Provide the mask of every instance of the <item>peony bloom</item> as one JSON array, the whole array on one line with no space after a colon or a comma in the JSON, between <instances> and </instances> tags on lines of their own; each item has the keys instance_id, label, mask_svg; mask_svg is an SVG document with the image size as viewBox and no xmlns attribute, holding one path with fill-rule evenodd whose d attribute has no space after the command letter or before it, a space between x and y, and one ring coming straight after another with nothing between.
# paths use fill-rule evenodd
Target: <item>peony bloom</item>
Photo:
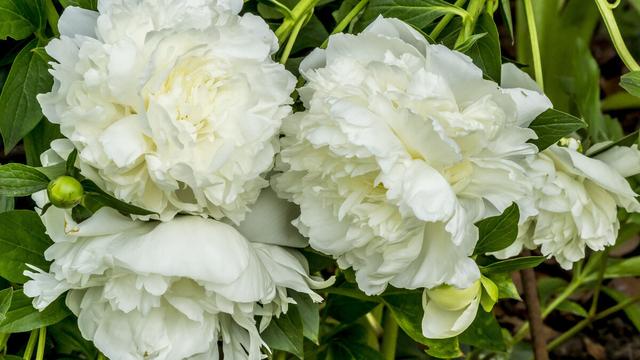
<instances>
[{"instance_id":1,"label":"peony bloom","mask_svg":"<svg viewBox=\"0 0 640 360\"><path fill-rule=\"evenodd\" d=\"M168 220L179 212L211 216L218 219L226 217L238 224L268 182L263 176L271 168L274 155L278 151L277 136L283 117L290 113L291 94L296 79L270 57L277 49L277 38L262 19L250 14L238 15L243 3L239 0L102 0L98 12L68 6L59 22L61 37L50 42L45 51L55 59L52 71L55 80L52 92L38 96L43 112L51 122L60 124L62 134L73 142L79 153L79 165L83 174L120 199L159 213L162 220Z\"/></svg>"},{"instance_id":2,"label":"peony bloom","mask_svg":"<svg viewBox=\"0 0 640 360\"><path fill-rule=\"evenodd\" d=\"M196 216L179 216L167 222L150 222L134 221L109 208L102 208L87 220L77 224L70 216L70 211L52 207L40 216L54 244L44 252L47 259L53 261L48 274L36 268L24 274L33 278L24 285L25 294L34 298L33 305L38 309L43 309L67 290L67 305L78 317L78 324L83 337L93 341L99 350L112 359L135 359L148 358L173 360L182 359L218 359L219 342L225 359L260 359L263 343L259 335L273 317L285 313L292 300L289 294L291 290L307 295L316 302L323 299L311 289L328 286L332 282L310 278L306 259L291 247L305 247L307 242L295 236L288 204L269 190L264 190L245 221L237 229L225 223ZM62 161L71 144L58 140L41 158L45 166ZM33 196L41 209L48 200L44 191Z\"/></svg>"},{"instance_id":3,"label":"peony bloom","mask_svg":"<svg viewBox=\"0 0 640 360\"><path fill-rule=\"evenodd\" d=\"M294 114L284 121L279 169L285 172L274 177L274 184L280 195L299 205L302 213L294 223L314 248L335 257L342 268L353 267L360 288L368 294L379 294L389 284L399 288L431 288L444 284L467 289L480 277L479 269L470 257L478 237L475 221L498 214L531 191L524 169L513 160L538 151L528 142L536 134L526 126L539 114L551 106L549 100L537 91L508 87L527 76L508 64L503 71L505 88L484 79L481 71L467 56L440 45L429 45L420 34L399 20L379 18L359 35L339 34L331 36L326 50L316 49L301 65L301 72L308 83L298 90L307 111Z\"/></svg>"},{"instance_id":4,"label":"peony bloom","mask_svg":"<svg viewBox=\"0 0 640 360\"><path fill-rule=\"evenodd\" d=\"M460 289L447 285L442 285L433 289L427 289L423 294L423 302L424 314L422 322L422 331L426 338L449 338L459 335L471 325L475 318L478 310L482 293L482 289L480 280L476 280L471 286L465 289Z\"/></svg>"},{"instance_id":5,"label":"peony bloom","mask_svg":"<svg viewBox=\"0 0 640 360\"><path fill-rule=\"evenodd\" d=\"M498 257L503 258L517 255L524 245L530 249L540 246L543 255L555 258L564 269L571 269L573 263L585 257L586 247L598 252L615 243L620 225L617 215L617 207L619 206L630 212L640 212L640 204L636 199L637 194L633 191L624 177L640 173L640 153L636 144L632 148L616 146L593 158L589 158L577 151L578 143L571 138L568 142L568 147L553 145L538 155L528 158L526 162L527 173L534 184L534 204L538 214L530 217L521 225L517 241L508 248L496 253Z\"/></svg>"}]
</instances>

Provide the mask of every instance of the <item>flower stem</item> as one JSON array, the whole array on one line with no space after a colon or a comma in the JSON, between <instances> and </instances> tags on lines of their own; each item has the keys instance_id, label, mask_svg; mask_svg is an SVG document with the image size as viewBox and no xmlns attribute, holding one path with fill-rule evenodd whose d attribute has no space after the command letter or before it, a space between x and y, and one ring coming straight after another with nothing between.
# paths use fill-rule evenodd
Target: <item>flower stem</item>
<instances>
[{"instance_id":1,"label":"flower stem","mask_svg":"<svg viewBox=\"0 0 640 360\"><path fill-rule=\"evenodd\" d=\"M640 301L640 296L635 296L617 304L603 311L592 316L590 316L584 319L565 332L560 336L549 343L548 348L549 350L553 349L566 341L578 333L584 328L591 323L606 317L616 312L621 310L634 303Z\"/></svg>"},{"instance_id":2,"label":"flower stem","mask_svg":"<svg viewBox=\"0 0 640 360\"><path fill-rule=\"evenodd\" d=\"M278 40L281 45L285 41L300 19L302 17L313 10L318 0L301 0L291 11L291 16L285 18L281 25L276 29L275 34Z\"/></svg>"},{"instance_id":3,"label":"flower stem","mask_svg":"<svg viewBox=\"0 0 640 360\"><path fill-rule=\"evenodd\" d=\"M31 358L36 345L36 343L38 336L38 330L36 329L37 330L32 330L26 347L25 350L23 357L24 360L30 360Z\"/></svg>"},{"instance_id":4,"label":"flower stem","mask_svg":"<svg viewBox=\"0 0 640 360\"><path fill-rule=\"evenodd\" d=\"M4 333L0 333L0 352L1 352L6 349L6 344L11 334Z\"/></svg>"},{"instance_id":5,"label":"flower stem","mask_svg":"<svg viewBox=\"0 0 640 360\"><path fill-rule=\"evenodd\" d=\"M484 8L486 0L470 0L469 4L467 8L467 17L463 19L463 26L457 39L454 48L457 48L465 42L473 33L475 26L476 21L482 12Z\"/></svg>"},{"instance_id":6,"label":"flower stem","mask_svg":"<svg viewBox=\"0 0 640 360\"><path fill-rule=\"evenodd\" d=\"M533 8L531 0L523 0L524 4L525 11L530 39L534 70L535 79L537 83L541 90L544 90L544 85L540 51L538 38Z\"/></svg>"},{"instance_id":7,"label":"flower stem","mask_svg":"<svg viewBox=\"0 0 640 360\"><path fill-rule=\"evenodd\" d=\"M595 316L597 309L598 302L603 280L607 265L610 248L606 248L603 252L600 258L600 266L597 280L595 285L594 292L592 298L592 302L588 313L590 317L591 316Z\"/></svg>"},{"instance_id":8,"label":"flower stem","mask_svg":"<svg viewBox=\"0 0 640 360\"><path fill-rule=\"evenodd\" d=\"M606 0L595 0L596 4L612 40L614 46L618 54L625 65L630 71L639 71L640 67L627 48L621 34L614 16L612 10L616 8L620 1L618 0L615 4L611 4Z\"/></svg>"},{"instance_id":9,"label":"flower stem","mask_svg":"<svg viewBox=\"0 0 640 360\"><path fill-rule=\"evenodd\" d=\"M39 329L38 343L36 356L36 360L44 360L44 355L46 342L46 338L47 328L43 327Z\"/></svg>"},{"instance_id":10,"label":"flower stem","mask_svg":"<svg viewBox=\"0 0 640 360\"><path fill-rule=\"evenodd\" d=\"M429 37L433 40L436 40L437 38L440 34L453 18L455 15L451 13L447 13L439 22L434 28L430 34L429 33ZM456 1L453 6L457 6L459 7L463 6L466 2L468 0L456 0Z\"/></svg>"},{"instance_id":11,"label":"flower stem","mask_svg":"<svg viewBox=\"0 0 640 360\"><path fill-rule=\"evenodd\" d=\"M336 26L330 35L332 35L343 31L351 22L362 10L368 3L369 0L360 0L356 5ZM328 43L328 37L321 46L321 48L325 48Z\"/></svg>"},{"instance_id":12,"label":"flower stem","mask_svg":"<svg viewBox=\"0 0 640 360\"><path fill-rule=\"evenodd\" d=\"M288 39L285 47L279 62L284 65L287 61L291 51L301 29L313 13L312 12L303 15L295 25L291 34Z\"/></svg>"},{"instance_id":13,"label":"flower stem","mask_svg":"<svg viewBox=\"0 0 640 360\"><path fill-rule=\"evenodd\" d=\"M398 325L391 312L388 308L384 315L384 323L383 328L384 330L381 349L383 356L385 360L394 360L396 351L398 332Z\"/></svg>"}]
</instances>

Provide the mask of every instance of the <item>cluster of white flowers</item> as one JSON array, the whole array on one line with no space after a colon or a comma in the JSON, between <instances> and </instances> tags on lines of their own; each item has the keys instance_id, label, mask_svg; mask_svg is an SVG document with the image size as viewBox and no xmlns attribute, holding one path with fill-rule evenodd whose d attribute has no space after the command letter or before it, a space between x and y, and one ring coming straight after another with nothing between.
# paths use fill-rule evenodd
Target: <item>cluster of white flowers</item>
<instances>
[{"instance_id":1,"label":"cluster of white flowers","mask_svg":"<svg viewBox=\"0 0 640 360\"><path fill-rule=\"evenodd\" d=\"M422 333L429 338L454 337L474 321L482 293L479 268L472 257L478 238L477 221L498 215L515 202L520 208L520 233L514 245L495 254L502 258L536 246L567 268L584 256L586 246L596 251L614 243L618 230L617 207L640 212L637 196L623 177L640 173L640 152L636 147L614 147L592 158L580 153L572 141L540 151L529 141L537 137L529 123L553 105L528 76L509 63L503 66L501 84L486 79L469 57L440 45L429 44L421 34L400 20L379 18L358 35L332 34L325 49L316 49L303 60L300 71L307 83L298 90L306 111L290 114L295 78L270 57L277 49L277 39L263 20L251 14L239 15L241 0L102 0L97 13L69 6L59 21L61 36L45 48L53 58L54 89L39 97L45 115L60 127L67 140L56 141L43 156L44 163L60 162L76 147L80 172L119 199L159 213L159 223L132 219L104 207L83 223L74 223L69 210L51 209L41 217L54 244L44 255L53 262L49 273L32 270L25 290L40 310L67 290L67 303L77 316L82 334L108 356L118 359L190 359L219 358L219 341L226 358L260 359L263 344L259 334L273 317L286 312L291 289L321 301L313 290L330 284L309 276L305 258L291 248L308 246L334 257L341 268L354 268L358 287L367 294L381 294L388 286L424 290ZM277 153L276 168L270 182L279 196L299 206L299 212L265 186ZM35 197L41 208L46 201L42 194Z\"/></svg>"}]
</instances>

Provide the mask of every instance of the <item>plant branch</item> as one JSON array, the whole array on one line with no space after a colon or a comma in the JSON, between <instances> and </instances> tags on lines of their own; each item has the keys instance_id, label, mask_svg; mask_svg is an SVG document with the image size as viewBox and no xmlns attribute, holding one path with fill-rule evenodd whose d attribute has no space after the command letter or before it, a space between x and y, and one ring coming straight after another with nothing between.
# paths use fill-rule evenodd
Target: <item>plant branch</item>
<instances>
[{"instance_id":1,"label":"plant branch","mask_svg":"<svg viewBox=\"0 0 640 360\"><path fill-rule=\"evenodd\" d=\"M39 329L39 331L38 342L36 356L36 360L44 360L44 355L46 342L46 338L47 328L43 327Z\"/></svg>"},{"instance_id":2,"label":"plant branch","mask_svg":"<svg viewBox=\"0 0 640 360\"><path fill-rule=\"evenodd\" d=\"M284 65L287 61L291 51L301 29L309 18L310 18L313 12L309 12L311 13L304 14L298 21L295 25L291 34L288 39L285 47L279 62Z\"/></svg>"},{"instance_id":3,"label":"plant branch","mask_svg":"<svg viewBox=\"0 0 640 360\"><path fill-rule=\"evenodd\" d=\"M467 16L463 20L463 26L455 43L454 48L458 48L462 44L472 35L477 20L484 8L486 0L470 0L469 4L467 8Z\"/></svg>"},{"instance_id":4,"label":"plant branch","mask_svg":"<svg viewBox=\"0 0 640 360\"><path fill-rule=\"evenodd\" d=\"M53 0L46 0L45 3L45 11L47 19L48 22L53 32L56 37L59 36L59 31L58 27L59 15L55 6L52 1Z\"/></svg>"},{"instance_id":5,"label":"plant branch","mask_svg":"<svg viewBox=\"0 0 640 360\"><path fill-rule=\"evenodd\" d=\"M578 333L584 328L593 322L599 320L608 316L618 311L622 310L628 306L640 301L640 295L628 299L620 303L592 316L587 317L575 325L570 329L557 338L550 342L547 349L551 350L555 348L569 339Z\"/></svg>"},{"instance_id":6,"label":"plant branch","mask_svg":"<svg viewBox=\"0 0 640 360\"><path fill-rule=\"evenodd\" d=\"M37 330L32 330L25 349L23 357L24 360L30 360L34 351L38 337L38 330L36 329Z\"/></svg>"},{"instance_id":7,"label":"plant branch","mask_svg":"<svg viewBox=\"0 0 640 360\"><path fill-rule=\"evenodd\" d=\"M531 330L530 330L533 346L535 358L537 360L547 360L549 359L544 336L543 322L537 288L535 273L534 269L528 268L520 271L524 290L525 299L529 320ZM530 251L526 250L524 255L526 256L530 255Z\"/></svg>"},{"instance_id":8,"label":"plant branch","mask_svg":"<svg viewBox=\"0 0 640 360\"><path fill-rule=\"evenodd\" d=\"M532 0L523 0L529 35L530 39L534 70L535 79L537 83L541 90L544 90L544 85L540 51L538 38L532 2Z\"/></svg>"},{"instance_id":9,"label":"plant branch","mask_svg":"<svg viewBox=\"0 0 640 360\"><path fill-rule=\"evenodd\" d=\"M606 248L603 252L600 258L600 266L598 274L598 278L595 285L592 301L588 314L592 317L596 314L599 297L601 291L602 285L603 280L607 265L608 261L608 255L611 248Z\"/></svg>"},{"instance_id":10,"label":"plant branch","mask_svg":"<svg viewBox=\"0 0 640 360\"><path fill-rule=\"evenodd\" d=\"M291 11L291 16L285 17L281 25L275 30L275 34L280 44L283 44L289 35L300 19L301 17L306 16L307 13L312 12L318 0L301 0Z\"/></svg>"},{"instance_id":11,"label":"plant branch","mask_svg":"<svg viewBox=\"0 0 640 360\"><path fill-rule=\"evenodd\" d=\"M332 35L343 31L353 20L362 10L368 3L369 0L360 0L356 5L336 26L330 35ZM328 37L321 46L321 48L325 48L328 43Z\"/></svg>"},{"instance_id":12,"label":"plant branch","mask_svg":"<svg viewBox=\"0 0 640 360\"><path fill-rule=\"evenodd\" d=\"M627 68L631 71L639 71L640 67L629 51L623 39L614 16L612 10L616 8L620 1L613 4L611 4L606 0L595 0L596 5L600 13L616 50L621 59Z\"/></svg>"},{"instance_id":13,"label":"plant branch","mask_svg":"<svg viewBox=\"0 0 640 360\"><path fill-rule=\"evenodd\" d=\"M429 33L429 37L433 40L435 40L449 23L453 18L455 15L451 13L447 13L439 22L434 28L430 34ZM454 4L454 6L462 7L466 2L468 0L457 0Z\"/></svg>"}]
</instances>

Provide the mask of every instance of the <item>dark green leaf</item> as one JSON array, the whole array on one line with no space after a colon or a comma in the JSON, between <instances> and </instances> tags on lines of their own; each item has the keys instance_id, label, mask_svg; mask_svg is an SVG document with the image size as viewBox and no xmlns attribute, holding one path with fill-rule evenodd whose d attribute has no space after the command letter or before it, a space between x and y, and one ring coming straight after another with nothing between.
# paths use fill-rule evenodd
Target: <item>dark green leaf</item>
<instances>
[{"instance_id":1,"label":"dark green leaf","mask_svg":"<svg viewBox=\"0 0 640 360\"><path fill-rule=\"evenodd\" d=\"M564 300L558 305L557 310L573 314L579 316L583 317L587 317L588 315L585 309L579 304L573 301L569 300Z\"/></svg>"},{"instance_id":2,"label":"dark green leaf","mask_svg":"<svg viewBox=\"0 0 640 360\"><path fill-rule=\"evenodd\" d=\"M64 304L64 297L59 298L42 311L35 310L32 305L32 299L28 297L20 290L13 292L13 299L9 310L6 315L6 319L0 323L0 332L5 333L13 333L29 331L57 323L69 315L70 313Z\"/></svg>"},{"instance_id":3,"label":"dark green leaf","mask_svg":"<svg viewBox=\"0 0 640 360\"><path fill-rule=\"evenodd\" d=\"M501 352L503 352L507 350L505 342L502 334L502 330L495 317L493 314L479 310L471 326L464 331L459 337L460 343L471 345L479 348Z\"/></svg>"},{"instance_id":4,"label":"dark green leaf","mask_svg":"<svg viewBox=\"0 0 640 360\"><path fill-rule=\"evenodd\" d=\"M12 288L7 288L5 289L0 291L0 323L6 319L6 314L8 311L12 302L13 290Z\"/></svg>"},{"instance_id":5,"label":"dark green leaf","mask_svg":"<svg viewBox=\"0 0 640 360\"><path fill-rule=\"evenodd\" d=\"M27 160L27 164L33 166L40 166L40 155L46 150L50 149L50 143L54 140L62 137L59 130L59 125L50 123L49 121L43 120L38 123L35 128L24 137L24 144Z\"/></svg>"},{"instance_id":6,"label":"dark green leaf","mask_svg":"<svg viewBox=\"0 0 640 360\"><path fill-rule=\"evenodd\" d=\"M32 18L33 14L27 0L0 0L0 40L4 40L8 37L18 40L26 38L38 29L38 22L34 23Z\"/></svg>"},{"instance_id":7,"label":"dark green leaf","mask_svg":"<svg viewBox=\"0 0 640 360\"><path fill-rule=\"evenodd\" d=\"M638 332L640 332L640 304L636 303L628 306L623 309L629 319L634 325ZM611 288L603 287L602 291L617 302L619 303L624 301L628 299L627 295Z\"/></svg>"},{"instance_id":8,"label":"dark green leaf","mask_svg":"<svg viewBox=\"0 0 640 360\"><path fill-rule=\"evenodd\" d=\"M385 304L391 311L400 328L414 340L429 347L426 351L429 355L441 358L455 358L462 355L457 338L443 339L427 339L422 333L422 316L424 312L422 306L422 290L389 290L380 296Z\"/></svg>"},{"instance_id":9,"label":"dark green leaf","mask_svg":"<svg viewBox=\"0 0 640 360\"><path fill-rule=\"evenodd\" d=\"M81 183L85 192L85 197L84 201L92 205L85 204L90 211L95 212L99 207L107 206L128 215L150 215L155 214L154 212L123 202L108 194L102 190L93 182L85 178Z\"/></svg>"},{"instance_id":10,"label":"dark green leaf","mask_svg":"<svg viewBox=\"0 0 640 360\"><path fill-rule=\"evenodd\" d=\"M29 166L17 163L12 163L0 166L0 195L11 196L28 196L35 192L45 189L49 182L49 178L41 172Z\"/></svg>"},{"instance_id":11,"label":"dark green leaf","mask_svg":"<svg viewBox=\"0 0 640 360\"><path fill-rule=\"evenodd\" d=\"M319 47L327 38L329 34L320 20L316 16L312 16L309 21L305 24L296 40L292 49L292 55L303 49Z\"/></svg>"},{"instance_id":12,"label":"dark green leaf","mask_svg":"<svg viewBox=\"0 0 640 360\"><path fill-rule=\"evenodd\" d=\"M381 353L364 344L341 341L337 341L331 345L330 350L329 349L330 354L327 358L339 360L383 360L384 358Z\"/></svg>"},{"instance_id":13,"label":"dark green leaf","mask_svg":"<svg viewBox=\"0 0 640 360\"><path fill-rule=\"evenodd\" d=\"M351 297L334 294L330 294L327 300L325 311L328 315L342 323L348 324L353 322L360 318L375 308L379 304L374 301L367 301Z\"/></svg>"},{"instance_id":14,"label":"dark green leaf","mask_svg":"<svg viewBox=\"0 0 640 360\"><path fill-rule=\"evenodd\" d=\"M471 57L474 63L482 70L485 77L498 83L501 81L501 49L498 31L491 15L483 12L477 20L475 33L486 33L486 35L477 40L465 53Z\"/></svg>"},{"instance_id":15,"label":"dark green leaf","mask_svg":"<svg viewBox=\"0 0 640 360\"><path fill-rule=\"evenodd\" d=\"M36 99L36 95L50 90L53 82L52 77L49 73L46 61L32 51L37 45L37 40L33 40L18 54L13 64L0 96L0 129L4 143L4 149L6 154L26 135L35 127L42 118L41 108Z\"/></svg>"},{"instance_id":16,"label":"dark green leaf","mask_svg":"<svg viewBox=\"0 0 640 360\"><path fill-rule=\"evenodd\" d=\"M640 71L632 71L623 75L622 76L620 82L620 86L628 92L636 97L640 97Z\"/></svg>"},{"instance_id":17,"label":"dark green leaf","mask_svg":"<svg viewBox=\"0 0 640 360\"><path fill-rule=\"evenodd\" d=\"M60 4L65 7L72 6L83 7L81 8L92 10L97 10L97 4L98 0L59 0Z\"/></svg>"},{"instance_id":18,"label":"dark green leaf","mask_svg":"<svg viewBox=\"0 0 640 360\"><path fill-rule=\"evenodd\" d=\"M496 251L501 250L511 245L516 239L518 232L519 211L518 207L515 203L505 210L501 215L488 218L478 222L476 225L479 230L479 239L473 254L483 254Z\"/></svg>"},{"instance_id":19,"label":"dark green leaf","mask_svg":"<svg viewBox=\"0 0 640 360\"><path fill-rule=\"evenodd\" d=\"M0 213L10 211L14 209L15 203L14 198L9 196L0 195Z\"/></svg>"},{"instance_id":20,"label":"dark green leaf","mask_svg":"<svg viewBox=\"0 0 640 360\"><path fill-rule=\"evenodd\" d=\"M363 28L374 20L380 15L389 18L397 18L406 22L418 28L423 29L440 17L446 14L451 13L460 15L465 14L464 10L445 1L441 0L372 0L367 7L358 26Z\"/></svg>"},{"instance_id":21,"label":"dark green leaf","mask_svg":"<svg viewBox=\"0 0 640 360\"><path fill-rule=\"evenodd\" d=\"M481 268L481 271L486 274L505 273L522 270L522 269L535 267L544 261L546 259L542 256L528 256L526 257L522 257L510 259L505 260L496 262Z\"/></svg>"},{"instance_id":22,"label":"dark green leaf","mask_svg":"<svg viewBox=\"0 0 640 360\"><path fill-rule=\"evenodd\" d=\"M77 319L75 316L69 316L60 322L54 325L49 327L47 335L52 339L55 345L55 354L61 357L54 357L58 359L62 358L67 359L95 359L97 356L97 350L93 344L83 338L78 328ZM77 355L85 355L83 357ZM65 355L64 357L59 355ZM75 355L72 357L69 355Z\"/></svg>"},{"instance_id":23,"label":"dark green leaf","mask_svg":"<svg viewBox=\"0 0 640 360\"><path fill-rule=\"evenodd\" d=\"M286 351L302 359L304 354L303 347L303 325L300 315L295 307L289 307L287 314L283 314L278 318L272 319L270 325L266 328L262 334L262 338L271 349Z\"/></svg>"},{"instance_id":24,"label":"dark green leaf","mask_svg":"<svg viewBox=\"0 0 640 360\"><path fill-rule=\"evenodd\" d=\"M530 125L529 128L533 129L539 137L535 140L530 140L530 142L536 145L540 151L541 151L554 144L562 138L571 134L577 130L585 127L586 125L582 120L574 116L555 109L548 109L537 117Z\"/></svg>"},{"instance_id":25,"label":"dark green leaf","mask_svg":"<svg viewBox=\"0 0 640 360\"><path fill-rule=\"evenodd\" d=\"M0 214L0 256L0 276L15 283L23 283L27 278L23 275L23 271L27 269L25 263L31 264L44 270L47 270L49 266L43 255L44 251L52 244L50 240L45 233L45 229L38 215L34 211L20 210L16 210Z\"/></svg>"},{"instance_id":26,"label":"dark green leaf","mask_svg":"<svg viewBox=\"0 0 640 360\"><path fill-rule=\"evenodd\" d=\"M319 312L319 305L313 302L311 298L308 295L299 293L294 291L290 291L289 296L296 301L296 305L292 305L297 308L302 321L303 329L303 336L317 344L319 340L319 325L320 321Z\"/></svg>"},{"instance_id":27,"label":"dark green leaf","mask_svg":"<svg viewBox=\"0 0 640 360\"><path fill-rule=\"evenodd\" d=\"M500 11L505 24L509 33L509 35L513 43L514 38L513 23L511 11L510 0L500 0Z\"/></svg>"},{"instance_id":28,"label":"dark green leaf","mask_svg":"<svg viewBox=\"0 0 640 360\"><path fill-rule=\"evenodd\" d=\"M598 148L595 150L587 151L587 156L594 157L601 154L606 151L616 146L626 146L628 147L639 142L640 138L640 130L636 130L620 139L619 140Z\"/></svg>"}]
</instances>

